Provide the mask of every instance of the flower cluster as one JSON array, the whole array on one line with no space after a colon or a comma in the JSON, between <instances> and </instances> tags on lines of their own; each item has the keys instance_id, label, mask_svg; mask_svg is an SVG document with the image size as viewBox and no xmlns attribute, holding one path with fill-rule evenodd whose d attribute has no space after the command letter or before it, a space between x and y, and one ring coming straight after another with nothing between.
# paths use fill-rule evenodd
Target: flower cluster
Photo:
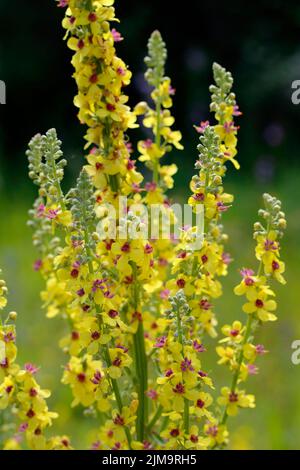
<instances>
[{"instance_id":1,"label":"flower cluster","mask_svg":"<svg viewBox=\"0 0 300 470\"><path fill-rule=\"evenodd\" d=\"M280 260L280 239L286 226L285 214L281 209L281 202L268 194L263 194L264 208L259 211L259 216L263 218L266 223L256 222L254 226L254 238L256 242L256 257L259 262L257 272L249 268L243 268L241 272L242 280L234 289L235 295L244 296L246 301L243 306L243 311L249 316L245 325L236 320L232 325L226 325L222 328L222 332L225 337L219 342L223 344L217 347L217 353L219 357L219 364L224 364L229 368L232 374L232 382L231 387L222 387L221 394L217 402L224 407L224 413L221 422L225 424L228 416L235 416L240 408L255 407L254 395L246 395L244 390L238 388L239 384L246 381L249 376L257 374L259 370L255 364L257 358L267 353L265 347L261 344L256 344L254 336L256 329L264 323L277 320L275 313L277 305L274 299L275 295L269 284L275 280L285 285L283 274L286 265Z\"/></svg>"},{"instance_id":2,"label":"flower cluster","mask_svg":"<svg viewBox=\"0 0 300 470\"><path fill-rule=\"evenodd\" d=\"M127 130L136 126L136 118L127 105L128 98L123 92L123 88L130 83L131 73L123 61L116 56L115 44L123 39L118 31L110 28L110 22L117 21L113 6L114 0L70 0L66 2L59 2L60 7L68 6L63 23L69 48L74 52L72 63L75 69L74 75L78 88L78 94L75 98L75 104L79 109L78 117L82 123L88 126L86 137L87 143L86 148L91 148L90 154L87 158L88 164L86 168L95 186L99 191L99 199L111 202L115 199L114 194L119 191L129 195L142 180L142 176L136 171L134 162L130 160L130 146L126 137Z\"/></svg>"},{"instance_id":3,"label":"flower cluster","mask_svg":"<svg viewBox=\"0 0 300 470\"><path fill-rule=\"evenodd\" d=\"M16 329L15 325L17 314L11 311L4 322L0 314L0 409L1 413L0 430L0 446L5 450L18 450L22 448L28 448L34 450L49 450L70 449L69 439L65 436L54 436L50 438L46 437L45 430L52 425L52 420L58 417L57 413L49 411L46 400L50 396L50 392L41 388L35 378L38 368L30 363L25 364L22 369L17 363ZM0 311L6 306L6 295L7 289L4 281L0 279Z\"/></svg>"}]
</instances>

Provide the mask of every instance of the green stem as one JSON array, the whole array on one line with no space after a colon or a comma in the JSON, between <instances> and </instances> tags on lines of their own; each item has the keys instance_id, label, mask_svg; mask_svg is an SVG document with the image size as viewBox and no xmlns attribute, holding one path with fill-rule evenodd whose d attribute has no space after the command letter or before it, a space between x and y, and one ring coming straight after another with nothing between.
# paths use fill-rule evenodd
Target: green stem
<instances>
[{"instance_id":1,"label":"green stem","mask_svg":"<svg viewBox=\"0 0 300 470\"><path fill-rule=\"evenodd\" d=\"M188 434L189 434L189 430L190 426L189 424L190 420L189 411L189 402L185 397L184 402L184 425L185 433Z\"/></svg>"},{"instance_id":2,"label":"green stem","mask_svg":"<svg viewBox=\"0 0 300 470\"><path fill-rule=\"evenodd\" d=\"M135 363L136 367L137 381L139 404L137 414L137 438L141 443L145 437L145 429L148 419L148 406L146 394L148 386L148 379L147 360L145 347L144 334L143 320L140 319L137 331L134 336ZM133 287L133 307L137 313L139 307L139 286L137 280L137 267L135 263L132 263L133 275L134 280Z\"/></svg>"},{"instance_id":3,"label":"green stem","mask_svg":"<svg viewBox=\"0 0 300 470\"><path fill-rule=\"evenodd\" d=\"M163 407L160 405L159 405L156 412L150 422L148 426L148 430L150 434L152 430L156 423L160 417L163 411Z\"/></svg>"},{"instance_id":4,"label":"green stem","mask_svg":"<svg viewBox=\"0 0 300 470\"><path fill-rule=\"evenodd\" d=\"M161 124L161 104L160 99L157 99L156 106L156 130L155 143L158 148L160 148L161 144L161 134L160 130ZM159 160L155 160L153 168L153 181L157 184L159 181Z\"/></svg>"},{"instance_id":5,"label":"green stem","mask_svg":"<svg viewBox=\"0 0 300 470\"><path fill-rule=\"evenodd\" d=\"M159 433L160 434L164 431L168 423L169 419L169 417L167 416L165 416L162 422Z\"/></svg>"},{"instance_id":6,"label":"green stem","mask_svg":"<svg viewBox=\"0 0 300 470\"><path fill-rule=\"evenodd\" d=\"M117 380L112 378L110 379L112 387L116 400L119 412L122 413L123 405L123 404L118 384ZM111 360L109 352L107 345L104 345L104 354L107 365L109 368L111 365ZM131 437L129 429L125 426L125 432L128 443L129 449L131 449Z\"/></svg>"},{"instance_id":7,"label":"green stem","mask_svg":"<svg viewBox=\"0 0 300 470\"><path fill-rule=\"evenodd\" d=\"M109 178L109 182L111 189L114 193L117 193L119 190L119 182L118 175L110 175Z\"/></svg>"},{"instance_id":8,"label":"green stem","mask_svg":"<svg viewBox=\"0 0 300 470\"><path fill-rule=\"evenodd\" d=\"M52 166L54 181L54 185L56 189L58 195L59 201L62 211L65 211L66 209L65 201L64 200L64 196L61 187L60 182L56 174L56 168L55 161L54 158L52 162Z\"/></svg>"},{"instance_id":9,"label":"green stem","mask_svg":"<svg viewBox=\"0 0 300 470\"><path fill-rule=\"evenodd\" d=\"M183 350L183 336L181 323L180 316L179 308L178 307L176 311L177 327L179 343L181 344Z\"/></svg>"},{"instance_id":10,"label":"green stem","mask_svg":"<svg viewBox=\"0 0 300 470\"><path fill-rule=\"evenodd\" d=\"M193 264L192 266L192 270L191 274L193 278L196 276L197 272L198 265L198 261L197 256L194 256Z\"/></svg>"}]
</instances>

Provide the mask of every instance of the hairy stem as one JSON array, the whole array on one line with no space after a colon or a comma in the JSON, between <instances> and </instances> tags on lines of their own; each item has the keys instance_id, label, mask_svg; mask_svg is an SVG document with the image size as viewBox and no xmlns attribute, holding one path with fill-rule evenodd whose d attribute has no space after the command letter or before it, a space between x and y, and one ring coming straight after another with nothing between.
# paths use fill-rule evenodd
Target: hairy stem
<instances>
[{"instance_id":1,"label":"hairy stem","mask_svg":"<svg viewBox=\"0 0 300 470\"><path fill-rule=\"evenodd\" d=\"M156 132L155 143L158 148L160 148L161 144L161 134L160 130L161 124L161 104L160 99L158 99L156 105L156 120L157 118L156 127ZM159 160L155 160L153 170L153 181L157 184L159 181Z\"/></svg>"},{"instance_id":2,"label":"hairy stem","mask_svg":"<svg viewBox=\"0 0 300 470\"><path fill-rule=\"evenodd\" d=\"M148 406L146 394L148 383L148 379L147 360L145 347L144 334L143 320L142 318L138 320L139 322L138 329L134 336L135 363L136 367L138 393L139 403L137 415L137 438L141 443L145 437L145 427L148 420ZM132 264L134 282L133 289L133 305L135 312L138 312L139 306L139 288L137 280L137 268L135 263Z\"/></svg>"}]
</instances>

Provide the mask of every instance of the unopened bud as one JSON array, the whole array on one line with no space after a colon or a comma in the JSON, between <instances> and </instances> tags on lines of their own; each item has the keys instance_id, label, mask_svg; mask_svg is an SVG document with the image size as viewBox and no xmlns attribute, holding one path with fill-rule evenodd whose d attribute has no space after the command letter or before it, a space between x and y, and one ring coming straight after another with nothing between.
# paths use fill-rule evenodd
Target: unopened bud
<instances>
[{"instance_id":1,"label":"unopened bud","mask_svg":"<svg viewBox=\"0 0 300 470\"><path fill-rule=\"evenodd\" d=\"M8 316L10 320L15 321L17 318L17 313L15 311L11 311L13 312L10 312Z\"/></svg>"},{"instance_id":2,"label":"unopened bud","mask_svg":"<svg viewBox=\"0 0 300 470\"><path fill-rule=\"evenodd\" d=\"M285 229L287 225L287 223L285 219L281 218L280 220L279 218L278 224L281 229Z\"/></svg>"},{"instance_id":3,"label":"unopened bud","mask_svg":"<svg viewBox=\"0 0 300 470\"><path fill-rule=\"evenodd\" d=\"M147 112L149 108L148 109L148 104L145 102L140 102L135 106L134 111L136 115L143 115Z\"/></svg>"}]
</instances>

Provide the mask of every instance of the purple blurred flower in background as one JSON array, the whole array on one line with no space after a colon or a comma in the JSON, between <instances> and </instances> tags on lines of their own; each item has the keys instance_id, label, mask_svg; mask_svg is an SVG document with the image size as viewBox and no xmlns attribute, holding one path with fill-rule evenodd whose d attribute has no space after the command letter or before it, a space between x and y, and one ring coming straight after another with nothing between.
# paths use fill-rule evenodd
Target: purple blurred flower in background
<instances>
[{"instance_id":1,"label":"purple blurred flower in background","mask_svg":"<svg viewBox=\"0 0 300 470\"><path fill-rule=\"evenodd\" d=\"M266 155L264 156L260 156L257 160L254 170L256 180L260 183L267 183L271 182L274 176L275 169L274 166L274 157L270 155Z\"/></svg>"},{"instance_id":2,"label":"purple blurred flower in background","mask_svg":"<svg viewBox=\"0 0 300 470\"><path fill-rule=\"evenodd\" d=\"M202 70L205 68L207 61L207 57L205 53L202 49L192 46L191 46L186 50L185 55L185 61L186 65L191 71L198 72Z\"/></svg>"},{"instance_id":3,"label":"purple blurred flower in background","mask_svg":"<svg viewBox=\"0 0 300 470\"><path fill-rule=\"evenodd\" d=\"M263 134L264 139L268 145L272 146L270 147L275 147L279 146L282 142L285 136L285 131L283 127L280 123L274 122L272 123L271 123L264 129Z\"/></svg>"}]
</instances>

